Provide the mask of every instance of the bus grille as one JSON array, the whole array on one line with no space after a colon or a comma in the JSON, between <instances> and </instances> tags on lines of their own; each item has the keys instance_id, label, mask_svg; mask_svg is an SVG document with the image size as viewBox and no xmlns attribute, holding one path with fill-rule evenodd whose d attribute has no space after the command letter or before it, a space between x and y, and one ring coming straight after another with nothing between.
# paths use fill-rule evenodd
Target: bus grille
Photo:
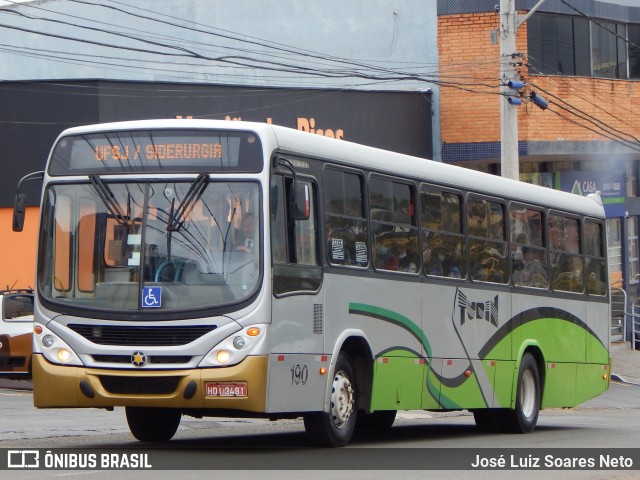
<instances>
[{"instance_id":1,"label":"bus grille","mask_svg":"<svg viewBox=\"0 0 640 480\"><path fill-rule=\"evenodd\" d=\"M157 377L132 377L110 376L99 376L100 381L104 389L111 394L172 394L177 388L181 378L177 376Z\"/></svg>"},{"instance_id":2,"label":"bus grille","mask_svg":"<svg viewBox=\"0 0 640 480\"><path fill-rule=\"evenodd\" d=\"M160 364L164 365L177 364L184 364L188 363L192 360L192 356L147 355L147 364L159 365ZM105 363L131 364L132 362L131 355L93 355L92 357L96 362Z\"/></svg>"},{"instance_id":3,"label":"bus grille","mask_svg":"<svg viewBox=\"0 0 640 480\"><path fill-rule=\"evenodd\" d=\"M213 325L191 326L115 326L93 325L69 324L69 328L95 344L106 345L128 345L137 347L148 346L170 346L185 345L214 330L217 326Z\"/></svg>"}]
</instances>

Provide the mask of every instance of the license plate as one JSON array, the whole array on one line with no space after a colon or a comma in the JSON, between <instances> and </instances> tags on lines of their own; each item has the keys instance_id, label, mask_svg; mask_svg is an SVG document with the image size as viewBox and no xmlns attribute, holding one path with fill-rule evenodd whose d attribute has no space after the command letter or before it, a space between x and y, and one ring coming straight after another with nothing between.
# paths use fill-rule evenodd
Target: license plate
<instances>
[{"instance_id":1,"label":"license plate","mask_svg":"<svg viewBox=\"0 0 640 480\"><path fill-rule=\"evenodd\" d=\"M247 386L246 382L205 382L206 397L247 397Z\"/></svg>"}]
</instances>

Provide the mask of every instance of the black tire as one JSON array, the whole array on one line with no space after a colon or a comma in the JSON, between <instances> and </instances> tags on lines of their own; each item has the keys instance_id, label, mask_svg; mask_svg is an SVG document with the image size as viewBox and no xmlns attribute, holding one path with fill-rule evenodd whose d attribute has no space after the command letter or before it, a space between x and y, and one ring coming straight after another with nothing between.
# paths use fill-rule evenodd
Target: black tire
<instances>
[{"instance_id":1,"label":"black tire","mask_svg":"<svg viewBox=\"0 0 640 480\"><path fill-rule=\"evenodd\" d=\"M507 426L512 433L530 433L534 431L537 423L540 408L541 398L541 387L539 371L537 363L533 355L529 353L525 353L521 362L518 375L515 409L508 411L508 419Z\"/></svg>"},{"instance_id":2,"label":"black tire","mask_svg":"<svg viewBox=\"0 0 640 480\"><path fill-rule=\"evenodd\" d=\"M132 434L137 440L147 442L164 442L168 441L173 437L177 430L181 419L181 410L162 408L125 407L126 415L129 428Z\"/></svg>"},{"instance_id":3,"label":"black tire","mask_svg":"<svg viewBox=\"0 0 640 480\"><path fill-rule=\"evenodd\" d=\"M307 433L312 441L317 445L327 447L340 447L349 443L354 431L357 417L356 404L357 395L355 378L348 355L340 352L333 376L329 412L312 412L304 415L304 423Z\"/></svg>"},{"instance_id":4,"label":"black tire","mask_svg":"<svg viewBox=\"0 0 640 480\"><path fill-rule=\"evenodd\" d=\"M393 410L385 410L383 411L377 411L370 413L359 412L356 421L356 430L363 430L384 431L391 428L396 418L397 411Z\"/></svg>"}]
</instances>

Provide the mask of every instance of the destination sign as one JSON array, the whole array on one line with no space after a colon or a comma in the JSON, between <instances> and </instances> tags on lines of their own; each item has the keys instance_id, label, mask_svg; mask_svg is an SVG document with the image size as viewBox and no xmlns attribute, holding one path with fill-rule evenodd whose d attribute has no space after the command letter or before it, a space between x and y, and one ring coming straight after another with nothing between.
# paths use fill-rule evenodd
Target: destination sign
<instances>
[{"instance_id":1,"label":"destination sign","mask_svg":"<svg viewBox=\"0 0 640 480\"><path fill-rule=\"evenodd\" d=\"M199 159L221 159L223 156L223 146L219 143L204 144L196 143L181 143L174 144L148 145L144 147L140 145L135 146L135 150L130 149L129 145L122 146L114 145L100 145L95 147L95 156L97 161L105 161L114 160L116 161L139 160L142 155L149 159L159 160L162 159L190 159L194 158Z\"/></svg>"},{"instance_id":2,"label":"destination sign","mask_svg":"<svg viewBox=\"0 0 640 480\"><path fill-rule=\"evenodd\" d=\"M263 165L261 145L256 133L231 131L189 130L121 131L62 137L54 147L48 173L55 175L133 173L165 173L172 172L197 173L221 171L247 173L260 171Z\"/></svg>"}]
</instances>

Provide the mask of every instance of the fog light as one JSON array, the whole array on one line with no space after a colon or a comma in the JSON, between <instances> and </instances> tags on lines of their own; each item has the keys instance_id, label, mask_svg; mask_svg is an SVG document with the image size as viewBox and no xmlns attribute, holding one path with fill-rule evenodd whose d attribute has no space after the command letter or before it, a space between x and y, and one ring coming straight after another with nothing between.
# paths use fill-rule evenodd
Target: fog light
<instances>
[{"instance_id":1,"label":"fog light","mask_svg":"<svg viewBox=\"0 0 640 480\"><path fill-rule=\"evenodd\" d=\"M42 339L41 341L43 346L46 348L48 348L52 347L54 343L54 339L52 335L45 335Z\"/></svg>"},{"instance_id":2,"label":"fog light","mask_svg":"<svg viewBox=\"0 0 640 480\"><path fill-rule=\"evenodd\" d=\"M225 364L229 362L231 357L230 353L226 350L221 350L217 352L216 356L218 363L223 364Z\"/></svg>"},{"instance_id":3,"label":"fog light","mask_svg":"<svg viewBox=\"0 0 640 480\"><path fill-rule=\"evenodd\" d=\"M246 342L244 338L240 336L234 338L233 343L234 347L238 350L240 350L244 348L246 344Z\"/></svg>"},{"instance_id":4,"label":"fog light","mask_svg":"<svg viewBox=\"0 0 640 480\"><path fill-rule=\"evenodd\" d=\"M58 350L57 355L58 360L63 363L67 363L70 359L71 355L69 351L63 348L62 348Z\"/></svg>"}]
</instances>

